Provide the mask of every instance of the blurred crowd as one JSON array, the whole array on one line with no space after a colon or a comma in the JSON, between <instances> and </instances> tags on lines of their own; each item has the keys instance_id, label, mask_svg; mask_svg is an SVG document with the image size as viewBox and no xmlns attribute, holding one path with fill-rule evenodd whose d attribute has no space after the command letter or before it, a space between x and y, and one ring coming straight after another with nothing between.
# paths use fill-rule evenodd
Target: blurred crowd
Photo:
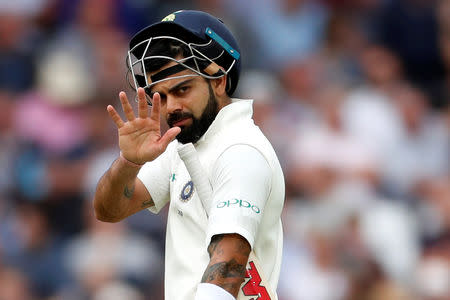
<instances>
[{"instance_id":1,"label":"blurred crowd","mask_svg":"<svg viewBox=\"0 0 450 300\"><path fill-rule=\"evenodd\" d=\"M156 215L143 211L119 223L111 224L98 222L93 214L92 199L97 181L118 155L117 132L106 111L106 104L118 105L118 92L124 90L132 96L125 78L125 60L129 37L140 29L178 9L200 9L220 17L235 34L241 46L244 70L235 97L254 99L254 120L272 142L284 168L287 192L283 216L285 236L284 257L278 292L280 300L450 300L450 0L37 0L0 0L0 300L116 300L163 300L164 237L166 213Z\"/></svg>"}]
</instances>

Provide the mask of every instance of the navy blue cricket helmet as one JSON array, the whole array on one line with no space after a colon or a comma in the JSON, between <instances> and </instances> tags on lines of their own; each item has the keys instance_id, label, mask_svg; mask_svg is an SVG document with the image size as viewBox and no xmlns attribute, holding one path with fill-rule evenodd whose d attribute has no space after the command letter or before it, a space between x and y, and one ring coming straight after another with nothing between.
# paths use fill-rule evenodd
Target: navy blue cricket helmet
<instances>
[{"instance_id":1,"label":"navy blue cricket helmet","mask_svg":"<svg viewBox=\"0 0 450 300\"><path fill-rule=\"evenodd\" d=\"M134 90L140 87L148 89L156 83L176 77L167 77L186 69L193 71L194 75L185 75L177 77L202 76L208 79L214 79L227 75L227 85L226 92L230 97L237 87L241 68L241 56L239 47L234 37L221 20L205 12L190 10L181 10L168 15L164 19L145 28L131 38L127 59L128 70L127 77ZM162 55L154 51L158 41L171 40L183 45L185 50L182 58ZM167 62L172 61L177 62L176 66L168 68L150 77L145 74L162 59Z\"/></svg>"}]
</instances>

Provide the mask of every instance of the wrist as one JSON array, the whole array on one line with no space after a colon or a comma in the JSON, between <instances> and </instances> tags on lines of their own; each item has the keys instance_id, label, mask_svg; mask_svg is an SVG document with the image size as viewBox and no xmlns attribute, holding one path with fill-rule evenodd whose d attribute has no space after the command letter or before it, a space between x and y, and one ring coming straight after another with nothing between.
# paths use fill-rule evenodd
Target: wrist
<instances>
[{"instance_id":1,"label":"wrist","mask_svg":"<svg viewBox=\"0 0 450 300\"><path fill-rule=\"evenodd\" d=\"M197 291L194 300L213 300L211 299L218 300L236 300L236 298L227 291L220 287L214 284L206 283L200 283L197 287Z\"/></svg>"},{"instance_id":2,"label":"wrist","mask_svg":"<svg viewBox=\"0 0 450 300\"><path fill-rule=\"evenodd\" d=\"M122 152L120 152L119 158L122 162L128 166L136 168L139 168L143 166L143 164L138 164L133 162L129 160L123 156Z\"/></svg>"}]
</instances>

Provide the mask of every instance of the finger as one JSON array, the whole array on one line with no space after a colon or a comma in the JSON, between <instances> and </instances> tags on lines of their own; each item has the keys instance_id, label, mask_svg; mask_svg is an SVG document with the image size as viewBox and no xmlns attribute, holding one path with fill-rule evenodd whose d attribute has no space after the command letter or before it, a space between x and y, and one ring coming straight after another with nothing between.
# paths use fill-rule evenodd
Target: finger
<instances>
[{"instance_id":1,"label":"finger","mask_svg":"<svg viewBox=\"0 0 450 300\"><path fill-rule=\"evenodd\" d=\"M123 91L119 93L119 97L121 102L124 113L126 117L129 121L133 121L135 118L134 112L132 107L129 102L125 93Z\"/></svg>"},{"instance_id":2,"label":"finger","mask_svg":"<svg viewBox=\"0 0 450 300\"><path fill-rule=\"evenodd\" d=\"M156 92L156 93L153 94L152 103L152 108L150 116L151 119L156 121L159 122L160 120L160 94Z\"/></svg>"},{"instance_id":3,"label":"finger","mask_svg":"<svg viewBox=\"0 0 450 300\"><path fill-rule=\"evenodd\" d=\"M145 90L142 88L138 88L137 94L138 98L138 117L141 118L147 118L148 116L148 107L146 99Z\"/></svg>"},{"instance_id":4,"label":"finger","mask_svg":"<svg viewBox=\"0 0 450 300\"><path fill-rule=\"evenodd\" d=\"M181 131L181 128L179 127L173 127L166 131L166 133L160 138L159 142L161 146L161 150L164 151L167 147L170 142L172 142Z\"/></svg>"},{"instance_id":5,"label":"finger","mask_svg":"<svg viewBox=\"0 0 450 300\"><path fill-rule=\"evenodd\" d=\"M119 129L120 128L124 125L124 123L123 121L117 112L112 105L108 105L107 108L107 110L111 118Z\"/></svg>"}]
</instances>

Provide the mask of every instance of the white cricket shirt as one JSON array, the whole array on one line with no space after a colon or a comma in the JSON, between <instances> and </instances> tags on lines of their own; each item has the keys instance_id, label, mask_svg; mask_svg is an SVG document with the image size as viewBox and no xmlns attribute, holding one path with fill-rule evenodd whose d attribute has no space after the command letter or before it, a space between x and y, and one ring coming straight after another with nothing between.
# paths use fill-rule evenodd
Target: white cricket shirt
<instances>
[{"instance_id":1,"label":"white cricket shirt","mask_svg":"<svg viewBox=\"0 0 450 300\"><path fill-rule=\"evenodd\" d=\"M277 300L276 289L280 272L283 236L280 216L284 202L285 192L284 177L277 157L270 143L252 120L252 100L233 99L232 103L221 109L216 118L207 131L195 145L200 161L205 172L204 176L210 181L213 191L213 196L209 203L210 211L206 212L195 190L195 186L177 152L178 141L173 141L162 155L142 167L138 176L148 190L156 206L148 209L156 214L169 202L169 208L166 239L165 268L165 300L179 300L194 299L195 291L209 262L207 248L213 235L228 233L237 233L246 238L252 248L251 258L247 266L247 277L241 288L238 300L257 298L263 300ZM262 286L260 276L264 279L267 287ZM274 295L270 298L268 288Z\"/></svg>"}]
</instances>

